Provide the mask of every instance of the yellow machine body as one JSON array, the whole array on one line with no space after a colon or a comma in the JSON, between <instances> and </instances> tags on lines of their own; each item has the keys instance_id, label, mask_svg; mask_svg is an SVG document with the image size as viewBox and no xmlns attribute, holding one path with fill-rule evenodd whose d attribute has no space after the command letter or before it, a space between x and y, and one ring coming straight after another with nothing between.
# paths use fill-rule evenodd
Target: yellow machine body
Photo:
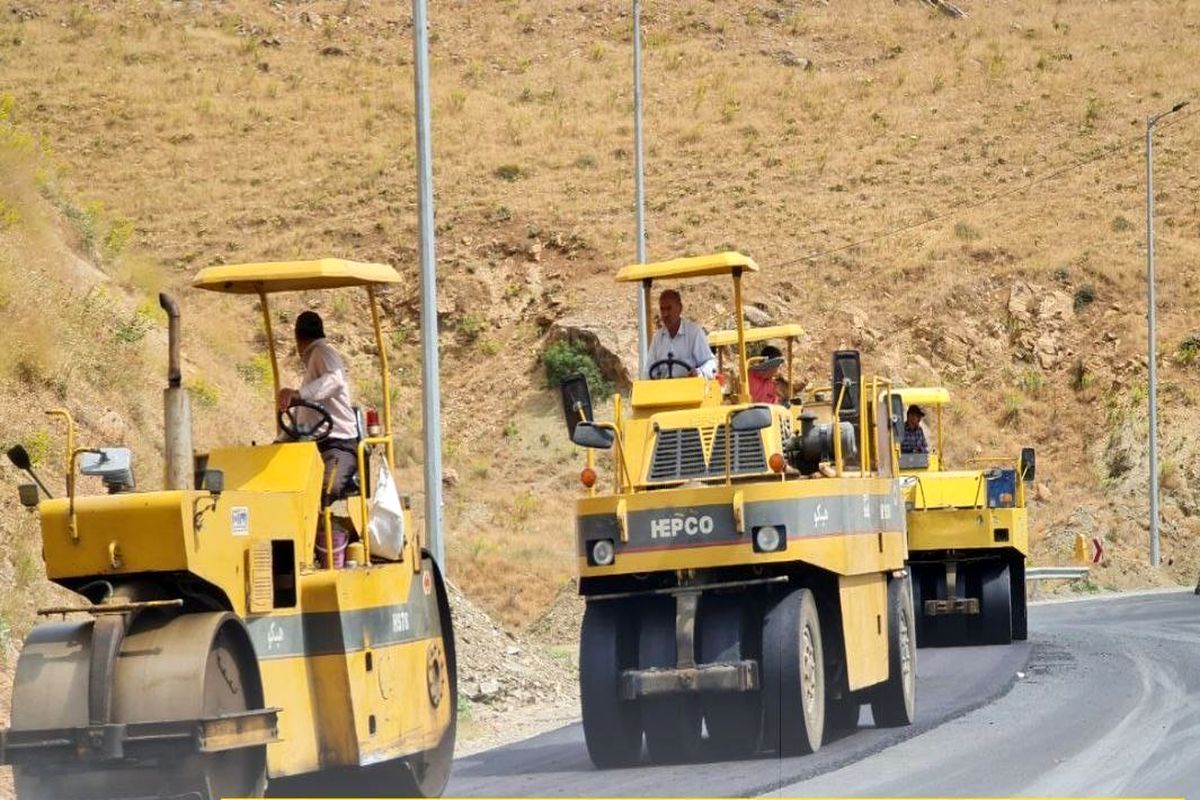
<instances>
[{"instance_id":1,"label":"yellow machine body","mask_svg":"<svg viewBox=\"0 0 1200 800\"><path fill-rule=\"evenodd\" d=\"M789 624L779 628L772 621L802 594L816 600L830 672L829 694L857 721L858 704L897 675L894 582L902 583L907 552L905 521L888 416L875 413L876 396L890 397L885 380L846 378L843 395L821 407L754 404L748 394L746 342L756 339L740 322L736 330L715 335L720 345L735 348L733 391L701 376L634 381L626 415L617 395L613 422L573 421L571 397L572 389L564 386L564 405L574 441L591 440L593 429L607 431L612 453L599 467L590 449L584 484L591 487L576 505L576 538L580 591L588 600L581 664L585 735L593 761L602 766L627 762L614 757L612 712L590 709L613 705L677 703L683 720L701 703L711 736L721 739L721 728L754 729L755 720L728 721L739 713L720 703L772 704L771 665L756 649L775 646L779 631L794 637ZM617 279L641 283L649 308L653 281L731 276L734 286L733 308L741 308L741 277L758 269L752 260L733 252L623 268ZM641 655L620 669L621 697L609 699L591 675L612 667L603 656L636 631ZM656 713L642 714L651 758L679 759L679 741L692 742L698 728L664 731ZM820 421L836 433L833 448L809 463L787 454L799 431L814 432ZM775 328L757 338L793 338L804 332L795 325ZM812 718L803 748L818 747L820 720ZM720 656L710 653L706 636L724 641ZM756 746L728 740L731 753ZM767 721L765 737L787 723ZM857 352L836 354L851 358L857 371Z\"/></svg>"},{"instance_id":2,"label":"yellow machine body","mask_svg":"<svg viewBox=\"0 0 1200 800\"><path fill-rule=\"evenodd\" d=\"M315 440L226 447L196 457L194 487L81 496L68 472L69 495L39 503L47 577L82 594L95 621L38 628L28 641L15 684L13 728L4 733L0 753L17 767L17 798L56 796L111 798L155 795L164 779L189 796L259 795L267 780L336 769L353 794L353 777L383 781L397 792L440 793L448 773L455 731L456 693L454 640L444 583L412 523L407 498L402 501L404 544L398 560L372 558L366 529L371 513L369 494L380 465L391 469L390 415L385 408L383 433L364 437L358 447L360 492L344 501L362 542L361 556L340 568L316 563L317 545L330 542L331 511L322 502L324 465ZM259 295L268 327L267 295L273 291L365 285L378 338L383 339L372 287L400 279L389 266L327 261L213 267L196 280L204 288ZM199 745L176 752L162 749L187 731L203 730ZM76 699L65 711L43 712L43 695ZM195 707L183 710L165 692L199 697ZM69 467L75 461L73 423L68 419ZM36 666L49 658L64 665L48 672ZM167 760L180 768L139 766ZM388 389L385 354L382 360L384 397Z\"/></svg>"},{"instance_id":3,"label":"yellow machine body","mask_svg":"<svg viewBox=\"0 0 1200 800\"><path fill-rule=\"evenodd\" d=\"M900 471L905 488L910 565L913 571L919 640L922 644L1000 643L1027 636L1024 567L1030 546L1026 495L1028 450L1019 458L984 458L973 460L971 469L947 469L943 453L944 434L943 409L951 403L948 390L942 387L915 387L896 390L906 408L914 403L936 418L928 455L899 454ZM1001 598L1007 593L1007 608L988 613L985 589L987 583L995 583L994 597ZM969 618L961 621L943 618L961 615ZM1009 633L1001 618L1009 617Z\"/></svg>"}]
</instances>

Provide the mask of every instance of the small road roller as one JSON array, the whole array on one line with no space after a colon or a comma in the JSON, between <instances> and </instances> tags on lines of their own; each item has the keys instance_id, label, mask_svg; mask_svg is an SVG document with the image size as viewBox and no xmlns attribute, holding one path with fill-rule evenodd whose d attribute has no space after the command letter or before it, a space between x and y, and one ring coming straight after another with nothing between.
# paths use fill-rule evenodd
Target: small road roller
<instances>
[{"instance_id":1,"label":"small road roller","mask_svg":"<svg viewBox=\"0 0 1200 800\"><path fill-rule=\"evenodd\" d=\"M249 295L259 302L277 396L281 382L268 299L275 292L363 287L376 337L382 392L382 427L371 413L357 444L357 484L337 508L360 535L343 567L318 563L318 542L332 553L334 515L324 489L319 440L328 435L328 410L315 403L306 424L293 407L280 412L278 439L193 453L189 406L179 367L179 309L170 297L159 298L169 316L169 367L165 401L165 481L161 491L137 491L128 449L78 447L68 411L53 410L67 425L66 495L52 498L32 484L21 487L22 501L39 513L47 578L79 594L78 604L39 611L64 620L35 627L24 643L15 675L10 728L1 733L0 759L13 767L17 800L122 800L128 798L173 798L193 800L262 796L270 780L315 775L338 793L360 796L438 795L447 781L455 739L456 683L455 641L443 577L411 524L406 500L399 498L385 509L378 501L393 465L387 348L380 328L376 289L402 280L389 265L324 260L210 267L193 280L199 289ZM406 533L387 561L372 552L372 518L387 511ZM85 496L79 489L76 473L99 477L107 493ZM13 462L28 468L27 455L14 448Z\"/></svg>"},{"instance_id":2,"label":"small road roller","mask_svg":"<svg viewBox=\"0 0 1200 800\"><path fill-rule=\"evenodd\" d=\"M611 423L595 420L589 388L581 375L564 379L561 391L569 438L589 453L580 477L586 493L576 502L578 584L586 602L580 645L581 704L586 747L594 765L603 768L637 764L645 752L654 763L736 758L764 752L806 754L857 726L862 705L869 703L876 726L906 726L914 719L916 654L912 597L905 568L906 535L887 382L862 376L858 353L841 350L832 356L832 393L822 402L782 404L750 402L746 331L738 313L735 390L726 393L721 381L693 374L699 366L671 354L666 363L652 364L632 386L628 415L618 394ZM727 252L624 267L616 279L641 285L649 309L654 282L731 278L734 310L742 307L742 279L759 270L753 259ZM613 454L605 480L596 470L596 450Z\"/></svg>"},{"instance_id":3,"label":"small road roller","mask_svg":"<svg viewBox=\"0 0 1200 800\"><path fill-rule=\"evenodd\" d=\"M1027 617L1025 567L1029 546L1026 487L1035 477L1035 449L1023 448L1018 457L978 458L967 461L966 469L947 469L944 459L943 409L951 402L948 390L942 387L914 387L895 390L905 408L913 404L934 413L936 424L927 452L899 454L909 536L909 569L912 576L918 647L1004 644L1027 638Z\"/></svg>"}]
</instances>

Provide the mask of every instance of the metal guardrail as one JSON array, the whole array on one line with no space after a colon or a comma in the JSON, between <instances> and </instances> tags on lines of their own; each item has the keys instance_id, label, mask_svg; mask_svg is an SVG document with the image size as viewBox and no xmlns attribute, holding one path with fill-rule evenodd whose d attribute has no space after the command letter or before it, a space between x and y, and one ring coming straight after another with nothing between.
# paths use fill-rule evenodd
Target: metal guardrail
<instances>
[{"instance_id":1,"label":"metal guardrail","mask_svg":"<svg viewBox=\"0 0 1200 800\"><path fill-rule=\"evenodd\" d=\"M1078 566L1074 567L1030 567L1026 569L1026 581L1049 580L1074 580L1086 577L1091 569L1087 566Z\"/></svg>"}]
</instances>

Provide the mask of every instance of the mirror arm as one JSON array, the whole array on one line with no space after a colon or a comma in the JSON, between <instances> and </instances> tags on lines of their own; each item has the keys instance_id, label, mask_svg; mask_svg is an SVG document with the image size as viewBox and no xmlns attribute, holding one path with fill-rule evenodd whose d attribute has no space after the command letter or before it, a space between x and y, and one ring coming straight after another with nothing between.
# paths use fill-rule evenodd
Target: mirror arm
<instances>
[{"instance_id":1,"label":"mirror arm","mask_svg":"<svg viewBox=\"0 0 1200 800\"><path fill-rule=\"evenodd\" d=\"M613 432L617 451L615 455L619 463L620 472L627 486L632 490L633 484L628 466L625 457L625 449L622 436L620 431L613 423L601 422L592 422L598 428L609 430Z\"/></svg>"}]
</instances>

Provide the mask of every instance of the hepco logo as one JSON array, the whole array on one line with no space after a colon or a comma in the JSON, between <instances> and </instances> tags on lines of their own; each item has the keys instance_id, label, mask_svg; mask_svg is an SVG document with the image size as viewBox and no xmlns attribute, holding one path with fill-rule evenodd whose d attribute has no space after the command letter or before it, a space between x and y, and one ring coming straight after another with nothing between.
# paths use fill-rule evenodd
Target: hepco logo
<instances>
[{"instance_id":1,"label":"hepco logo","mask_svg":"<svg viewBox=\"0 0 1200 800\"><path fill-rule=\"evenodd\" d=\"M651 539L677 538L682 534L686 536L707 535L714 531L715 525L713 518L707 515L697 516L675 517L655 519L651 521L650 528Z\"/></svg>"}]
</instances>

